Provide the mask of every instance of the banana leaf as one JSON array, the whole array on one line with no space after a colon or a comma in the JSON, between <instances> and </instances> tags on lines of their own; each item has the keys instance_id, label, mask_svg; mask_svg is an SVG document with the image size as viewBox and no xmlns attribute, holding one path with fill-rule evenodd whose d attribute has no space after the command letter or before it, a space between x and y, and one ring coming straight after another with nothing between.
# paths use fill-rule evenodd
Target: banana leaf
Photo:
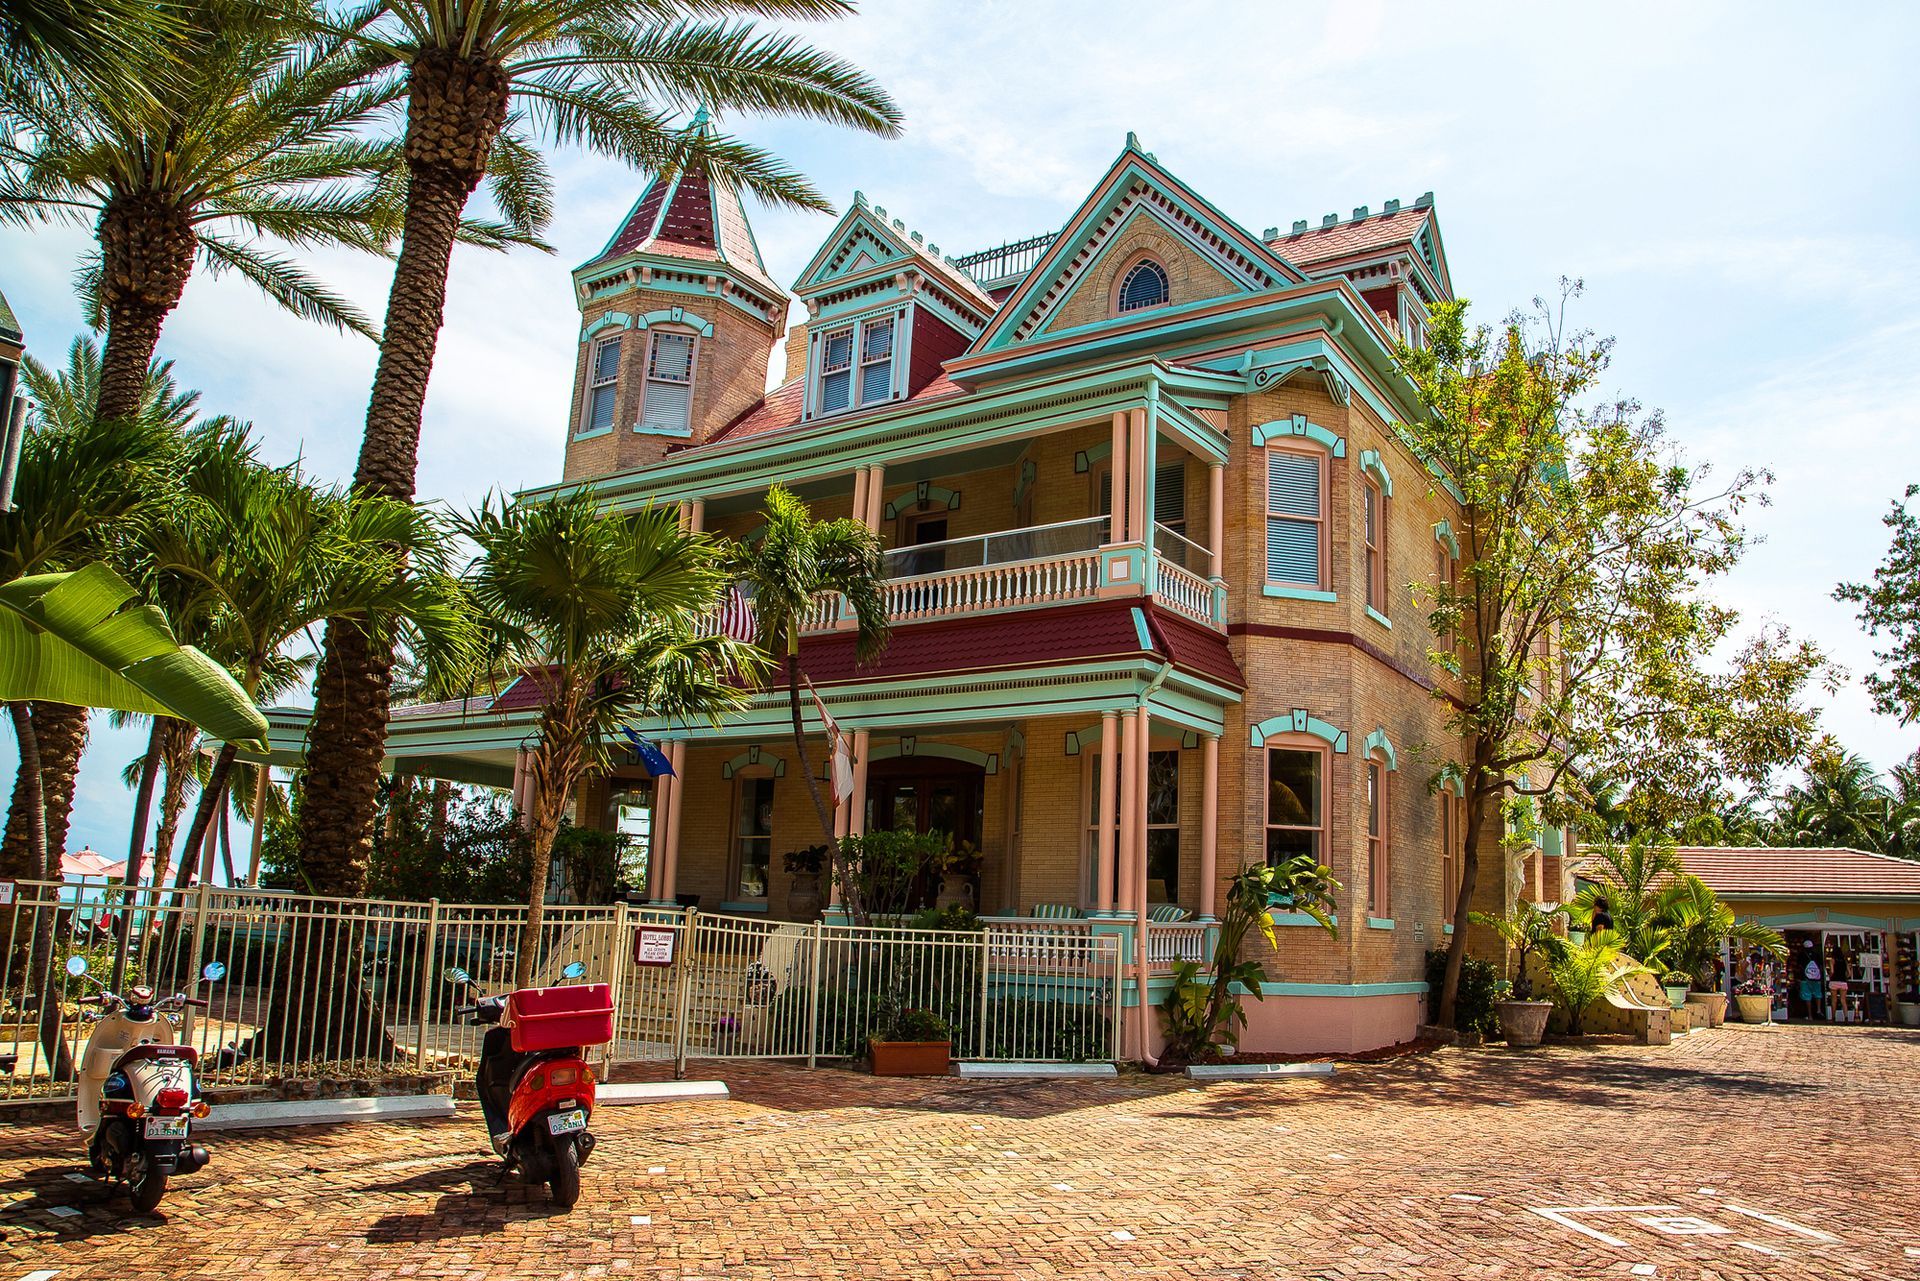
<instances>
[{"instance_id":1,"label":"banana leaf","mask_svg":"<svg viewBox=\"0 0 1920 1281\"><path fill-rule=\"evenodd\" d=\"M217 740L264 749L267 721L226 669L193 646L180 646L161 610L138 601L135 589L106 565L93 564L72 572L24 576L0 585L0 701L43 701L184 719Z\"/></svg>"}]
</instances>

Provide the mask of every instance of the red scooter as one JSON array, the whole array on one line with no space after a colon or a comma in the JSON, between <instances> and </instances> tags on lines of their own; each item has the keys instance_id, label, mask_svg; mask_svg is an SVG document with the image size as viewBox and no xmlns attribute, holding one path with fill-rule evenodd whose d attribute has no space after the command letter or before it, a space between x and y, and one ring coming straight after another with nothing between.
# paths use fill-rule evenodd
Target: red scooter
<instances>
[{"instance_id":1,"label":"red scooter","mask_svg":"<svg viewBox=\"0 0 1920 1281\"><path fill-rule=\"evenodd\" d=\"M507 1172L525 1183L548 1183L554 1204L571 1209L580 1195L580 1166L591 1156L596 1140L587 1128L595 1098L595 1078L584 1056L584 1047L612 1041L613 1010L609 985L568 983L557 987L521 989L504 996L487 997L454 1010L489 1028L483 1039L475 1086L494 1152L502 1158ZM444 976L461 989L473 981L465 971L451 967ZM586 967L575 961L562 970L562 979L582 978Z\"/></svg>"}]
</instances>

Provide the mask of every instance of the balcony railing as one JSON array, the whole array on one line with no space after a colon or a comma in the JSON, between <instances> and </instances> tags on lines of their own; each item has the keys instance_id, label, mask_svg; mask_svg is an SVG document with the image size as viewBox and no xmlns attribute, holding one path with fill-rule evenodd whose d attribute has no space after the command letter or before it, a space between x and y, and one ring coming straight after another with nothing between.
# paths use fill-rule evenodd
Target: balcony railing
<instances>
[{"instance_id":1,"label":"balcony railing","mask_svg":"<svg viewBox=\"0 0 1920 1281\"><path fill-rule=\"evenodd\" d=\"M892 549L884 557L884 575L893 580L1061 556L1069 556L1097 550L1104 541L1109 522L1105 516Z\"/></svg>"}]
</instances>

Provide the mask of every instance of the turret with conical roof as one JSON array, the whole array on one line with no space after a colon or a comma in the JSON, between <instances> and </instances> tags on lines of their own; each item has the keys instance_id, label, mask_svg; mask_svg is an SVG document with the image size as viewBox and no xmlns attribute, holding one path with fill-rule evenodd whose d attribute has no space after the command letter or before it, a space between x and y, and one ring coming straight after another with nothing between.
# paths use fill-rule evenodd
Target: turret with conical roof
<instances>
[{"instance_id":1,"label":"turret with conical roof","mask_svg":"<svg viewBox=\"0 0 1920 1281\"><path fill-rule=\"evenodd\" d=\"M788 295L769 278L738 191L697 162L652 178L602 250L572 273L583 323L564 475L570 482L623 471L660 459L671 448L703 440L759 399L764 391L769 360L787 311ZM689 133L710 134L714 123L703 108L689 125Z\"/></svg>"}]
</instances>

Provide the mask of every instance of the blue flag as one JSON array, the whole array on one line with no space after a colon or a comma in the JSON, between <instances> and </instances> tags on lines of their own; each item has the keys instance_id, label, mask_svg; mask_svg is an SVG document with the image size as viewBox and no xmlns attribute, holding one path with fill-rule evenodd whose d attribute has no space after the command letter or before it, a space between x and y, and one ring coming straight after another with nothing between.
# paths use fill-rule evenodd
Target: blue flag
<instances>
[{"instance_id":1,"label":"blue flag","mask_svg":"<svg viewBox=\"0 0 1920 1281\"><path fill-rule=\"evenodd\" d=\"M668 757L652 742L629 729L623 727L621 732L630 742L636 756L653 777L672 776L674 771Z\"/></svg>"}]
</instances>

